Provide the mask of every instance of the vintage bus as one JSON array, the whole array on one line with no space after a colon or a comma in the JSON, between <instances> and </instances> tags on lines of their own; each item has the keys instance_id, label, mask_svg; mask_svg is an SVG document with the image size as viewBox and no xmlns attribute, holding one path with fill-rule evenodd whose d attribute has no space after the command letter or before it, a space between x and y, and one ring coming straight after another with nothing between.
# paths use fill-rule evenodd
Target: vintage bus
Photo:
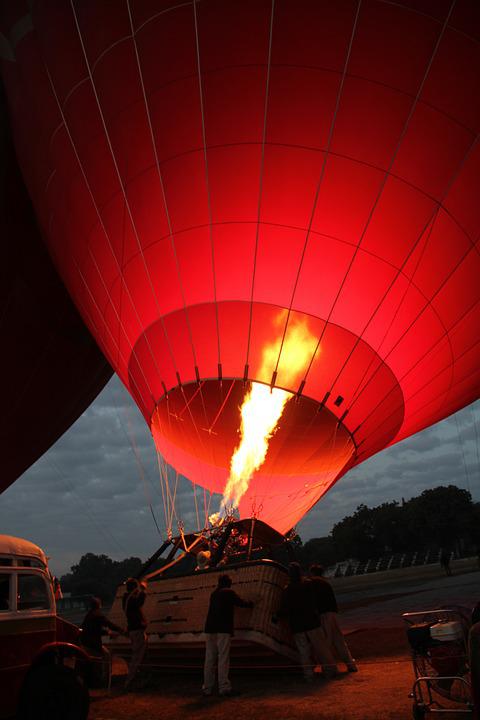
<instances>
[{"instance_id":1,"label":"vintage bus","mask_svg":"<svg viewBox=\"0 0 480 720\"><path fill-rule=\"evenodd\" d=\"M0 718L7 718L15 715L26 720L62 718L66 720L84 720L88 717L89 699L87 685L91 668L91 659L78 643L80 629L58 617L56 611L52 576L49 571L45 554L38 546L26 540L0 534Z\"/></svg>"}]
</instances>

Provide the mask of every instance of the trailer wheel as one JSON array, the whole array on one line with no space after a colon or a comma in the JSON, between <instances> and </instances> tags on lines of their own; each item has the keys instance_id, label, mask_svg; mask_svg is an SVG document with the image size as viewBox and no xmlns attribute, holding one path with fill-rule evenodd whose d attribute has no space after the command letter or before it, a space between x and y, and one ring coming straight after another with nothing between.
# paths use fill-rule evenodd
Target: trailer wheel
<instances>
[{"instance_id":1,"label":"trailer wheel","mask_svg":"<svg viewBox=\"0 0 480 720\"><path fill-rule=\"evenodd\" d=\"M414 703L412 708L414 720L424 720L426 714L426 710L424 705L419 705L421 704Z\"/></svg>"},{"instance_id":2,"label":"trailer wheel","mask_svg":"<svg viewBox=\"0 0 480 720\"><path fill-rule=\"evenodd\" d=\"M69 668L58 665L48 664L34 669L28 678L22 694L19 716L21 720L87 720L89 708L89 696L88 691L81 677Z\"/></svg>"}]
</instances>

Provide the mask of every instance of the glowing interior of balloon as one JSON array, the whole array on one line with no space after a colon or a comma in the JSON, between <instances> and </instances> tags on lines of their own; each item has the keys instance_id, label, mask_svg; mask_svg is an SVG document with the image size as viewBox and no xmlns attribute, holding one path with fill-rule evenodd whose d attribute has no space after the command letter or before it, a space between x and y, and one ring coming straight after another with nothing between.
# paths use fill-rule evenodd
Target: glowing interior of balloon
<instances>
[{"instance_id":1,"label":"glowing interior of balloon","mask_svg":"<svg viewBox=\"0 0 480 720\"><path fill-rule=\"evenodd\" d=\"M303 398L294 401L294 389L298 388L314 357L319 356L318 337L311 331L307 317L295 317L287 324L287 311L276 312L271 325L272 339L263 346L258 366L254 373L255 380L246 385L240 380L224 381L220 390L218 381L183 389L178 405L176 397L172 394L161 402L153 416L152 431L158 449L168 463L195 483L222 494L219 510L209 516L210 522L215 523L226 514L237 510L242 517L255 515L286 532L317 499L319 491L329 487L354 454L354 444L345 429L339 426L338 419L316 402ZM201 414L201 407L215 392L219 393L215 405L220 408L214 430L194 421L189 431L189 420ZM272 387L275 379L282 387Z\"/></svg>"}]
</instances>

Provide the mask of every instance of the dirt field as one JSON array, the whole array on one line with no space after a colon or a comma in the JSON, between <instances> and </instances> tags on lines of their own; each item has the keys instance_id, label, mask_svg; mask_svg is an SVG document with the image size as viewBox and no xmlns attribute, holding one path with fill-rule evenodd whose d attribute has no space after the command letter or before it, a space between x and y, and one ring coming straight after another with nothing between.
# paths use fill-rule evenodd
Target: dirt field
<instances>
[{"instance_id":1,"label":"dirt field","mask_svg":"<svg viewBox=\"0 0 480 720\"><path fill-rule=\"evenodd\" d=\"M111 695L101 691L93 693L90 716L91 720L179 720L190 718L201 720L232 720L239 718L251 720L406 720L412 717L412 702L408 697L414 677L400 613L456 604L471 606L480 599L480 576L473 563L461 563L454 567L455 576L447 579L435 568L412 569L356 578L334 582L337 595L343 609L342 624L346 631L348 644L359 665L359 672L354 674L343 673L337 680L326 681L319 679L307 686L297 674L275 674L254 672L231 677L238 696L230 698L203 698L200 693L201 675L195 674L181 677L170 675L151 678L144 688L125 694L121 692L122 675L115 677Z\"/></svg>"},{"instance_id":2,"label":"dirt field","mask_svg":"<svg viewBox=\"0 0 480 720\"><path fill-rule=\"evenodd\" d=\"M147 688L123 695L114 687L110 697L98 692L92 700L90 718L98 720L148 720L195 718L199 720L231 720L243 717L249 720L287 720L301 718L308 720L402 720L410 717L408 695L413 677L402 630L396 629L383 633L373 648L370 631L361 631L350 636L349 645L359 661L360 671L354 675L346 673L334 681L318 680L307 686L301 678L283 673L279 675L266 674L254 677L243 675L232 678L235 689L239 691L239 696L226 699L217 697L203 698L200 693L201 677L189 676L184 678L166 677L152 680Z\"/></svg>"}]
</instances>

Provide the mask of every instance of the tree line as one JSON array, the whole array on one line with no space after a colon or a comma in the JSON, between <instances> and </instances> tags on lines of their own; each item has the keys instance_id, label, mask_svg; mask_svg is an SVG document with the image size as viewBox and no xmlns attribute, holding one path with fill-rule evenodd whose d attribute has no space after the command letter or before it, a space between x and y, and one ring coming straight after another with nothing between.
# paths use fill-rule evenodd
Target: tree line
<instances>
[{"instance_id":1,"label":"tree line","mask_svg":"<svg viewBox=\"0 0 480 720\"><path fill-rule=\"evenodd\" d=\"M370 508L363 504L359 505L354 513L335 524L328 536L311 539L303 543L297 534L293 544L297 558L305 567L314 562L328 566L347 559L365 560L388 553L400 553L417 550L445 548L462 552L469 549L477 553L480 547L480 503L473 503L470 492L451 485L426 490L418 496L406 501L392 501ZM135 576L142 568L142 560L135 556L117 562L107 556L87 553L71 568L71 572L61 578L62 590L73 595L94 594L106 602L112 601L119 584L130 576Z\"/></svg>"},{"instance_id":2,"label":"tree line","mask_svg":"<svg viewBox=\"0 0 480 720\"><path fill-rule=\"evenodd\" d=\"M452 485L425 490L418 496L409 500L387 502L371 508L363 504L359 505L354 513L335 524L328 536L309 540L298 549L303 564L307 566L311 562L321 562L328 566L347 559L364 560L382 555L443 548L459 552L472 551L477 553L480 548L480 503L473 503L470 492Z\"/></svg>"}]
</instances>

